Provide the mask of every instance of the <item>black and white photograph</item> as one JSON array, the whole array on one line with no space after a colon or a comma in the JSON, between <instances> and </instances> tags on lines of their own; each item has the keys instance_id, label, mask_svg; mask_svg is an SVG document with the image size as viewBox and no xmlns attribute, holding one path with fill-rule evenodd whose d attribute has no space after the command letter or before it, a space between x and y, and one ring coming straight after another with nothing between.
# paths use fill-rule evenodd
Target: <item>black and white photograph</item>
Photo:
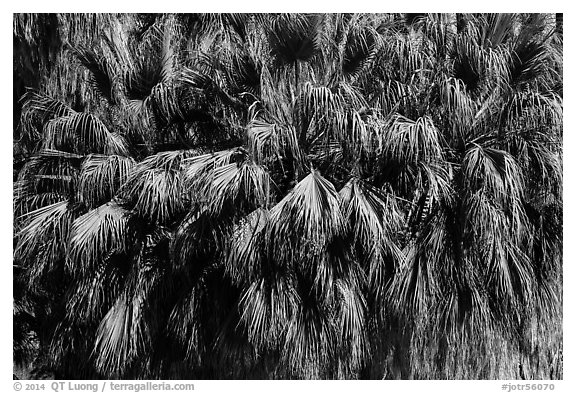
<instances>
[{"instance_id":1,"label":"black and white photograph","mask_svg":"<svg viewBox=\"0 0 576 393\"><path fill-rule=\"evenodd\" d=\"M13 13L13 177L12 358L13 380L189 380L498 380L547 383L564 380L563 283L563 13Z\"/></svg>"}]
</instances>

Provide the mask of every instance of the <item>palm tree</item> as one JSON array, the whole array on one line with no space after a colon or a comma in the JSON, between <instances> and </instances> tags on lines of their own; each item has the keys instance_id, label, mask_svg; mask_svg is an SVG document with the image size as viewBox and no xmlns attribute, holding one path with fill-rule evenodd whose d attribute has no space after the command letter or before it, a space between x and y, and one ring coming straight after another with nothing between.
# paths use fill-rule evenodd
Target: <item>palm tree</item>
<instances>
[{"instance_id":1,"label":"palm tree","mask_svg":"<svg viewBox=\"0 0 576 393\"><path fill-rule=\"evenodd\" d=\"M14 260L18 291L15 295L15 348L27 348L59 378L518 378L519 367L531 378L561 378L562 122L562 44L550 14L387 15L375 14L285 14L121 15L58 15L56 37L66 44L55 48L58 72L47 70L23 97L16 145L23 157L14 185L15 239ZM26 40L20 27L27 20L34 32L47 26L39 17L15 15L15 38Z\"/></svg>"}]
</instances>

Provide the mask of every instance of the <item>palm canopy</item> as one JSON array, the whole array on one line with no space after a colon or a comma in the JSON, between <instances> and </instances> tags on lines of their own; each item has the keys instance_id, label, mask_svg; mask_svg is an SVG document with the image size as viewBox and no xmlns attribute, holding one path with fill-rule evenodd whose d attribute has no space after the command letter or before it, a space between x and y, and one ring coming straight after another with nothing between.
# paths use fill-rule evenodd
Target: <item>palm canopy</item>
<instances>
[{"instance_id":1,"label":"palm canopy","mask_svg":"<svg viewBox=\"0 0 576 393\"><path fill-rule=\"evenodd\" d=\"M561 378L561 327L562 173L562 38L547 14L289 15L117 15L15 15L14 34L22 45L48 50L37 33L55 23L58 39L50 43L55 66L38 70L22 98L14 148L20 158L14 184L16 282L22 290L15 294L15 323L31 317L42 329L21 323L38 341L46 367L62 378L518 378L518 364L534 378Z\"/></svg>"}]
</instances>

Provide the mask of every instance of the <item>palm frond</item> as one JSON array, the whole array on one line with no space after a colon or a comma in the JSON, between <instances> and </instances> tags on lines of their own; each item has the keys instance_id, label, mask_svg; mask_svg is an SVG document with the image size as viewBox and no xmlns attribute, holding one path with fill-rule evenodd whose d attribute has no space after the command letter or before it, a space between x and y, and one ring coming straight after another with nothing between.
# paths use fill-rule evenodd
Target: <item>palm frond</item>
<instances>
[{"instance_id":1,"label":"palm frond","mask_svg":"<svg viewBox=\"0 0 576 393\"><path fill-rule=\"evenodd\" d=\"M121 191L122 196L132 208L135 214L147 220L152 223L165 224L169 222L178 214L184 211L183 191L181 179L178 174L157 170L150 170L145 172L138 177L132 177L126 182Z\"/></svg>"},{"instance_id":2,"label":"palm frond","mask_svg":"<svg viewBox=\"0 0 576 393\"><path fill-rule=\"evenodd\" d=\"M349 373L352 374L363 366L370 355L367 331L367 306L362 289L354 281L342 279L335 283L339 300L338 320L339 322L339 341L343 348L344 353L341 355L345 364L349 367Z\"/></svg>"},{"instance_id":3,"label":"palm frond","mask_svg":"<svg viewBox=\"0 0 576 393\"><path fill-rule=\"evenodd\" d=\"M55 202L54 198L59 200L71 198L73 199L77 180L79 166L83 156L59 151L47 150L42 150L28 160L21 170L14 188L14 199L16 210L19 214L44 206L41 201L45 197Z\"/></svg>"},{"instance_id":4,"label":"palm frond","mask_svg":"<svg viewBox=\"0 0 576 393\"><path fill-rule=\"evenodd\" d=\"M239 304L241 315L240 321L242 328L246 330L250 341L258 352L278 349L286 332L292 316L296 314L300 299L291 281L281 276L275 276L267 278L257 278L249 284L243 293Z\"/></svg>"},{"instance_id":5,"label":"palm frond","mask_svg":"<svg viewBox=\"0 0 576 393\"><path fill-rule=\"evenodd\" d=\"M202 315L203 310L202 305L206 295L205 283L200 279L197 284L184 296L178 302L171 311L169 316L167 329L172 336L185 348L185 359L194 364L198 363L202 357L206 352L207 346L204 340L203 332Z\"/></svg>"},{"instance_id":6,"label":"palm frond","mask_svg":"<svg viewBox=\"0 0 576 393\"><path fill-rule=\"evenodd\" d=\"M81 46L76 47L71 47L71 51L84 67L90 71L90 82L97 92L111 104L113 105L119 103L115 93L115 86L117 83L117 76L109 60L102 56L99 56L94 50Z\"/></svg>"},{"instance_id":7,"label":"palm frond","mask_svg":"<svg viewBox=\"0 0 576 393\"><path fill-rule=\"evenodd\" d=\"M281 145L279 139L279 132L275 131L276 124L270 124L260 120L254 119L247 125L247 135L249 148L254 158L257 163L264 163L265 161L280 157L280 151Z\"/></svg>"},{"instance_id":8,"label":"palm frond","mask_svg":"<svg viewBox=\"0 0 576 393\"><path fill-rule=\"evenodd\" d=\"M382 152L394 160L404 163L430 162L439 161L443 155L442 151L441 136L438 130L431 119L427 117L416 119L418 120L414 121L398 115L392 116L387 127L383 129L378 137L377 142Z\"/></svg>"},{"instance_id":9,"label":"palm frond","mask_svg":"<svg viewBox=\"0 0 576 393\"><path fill-rule=\"evenodd\" d=\"M362 72L366 70L376 57L379 45L378 35L376 31L368 27L356 27L349 30L342 61L342 71L353 78L358 77Z\"/></svg>"},{"instance_id":10,"label":"palm frond","mask_svg":"<svg viewBox=\"0 0 576 393\"><path fill-rule=\"evenodd\" d=\"M234 149L213 154L201 155L187 159L185 163L186 167L184 175L191 190L192 198L207 206L207 211L217 217L225 210L236 209L240 211L244 209L250 210L260 206L265 207L269 202L270 198L271 178L265 169L249 160L244 149Z\"/></svg>"},{"instance_id":11,"label":"palm frond","mask_svg":"<svg viewBox=\"0 0 576 393\"><path fill-rule=\"evenodd\" d=\"M326 375L330 359L334 356L334 340L336 333L334 324L324 310L317 308L307 308L304 306L300 306L296 313L293 315L287 327L285 342L282 349L281 363L289 376L306 379L317 379Z\"/></svg>"},{"instance_id":12,"label":"palm frond","mask_svg":"<svg viewBox=\"0 0 576 393\"><path fill-rule=\"evenodd\" d=\"M70 115L76 113L68 105L60 101L38 92L28 91L22 98L23 103L20 121L24 131L32 141L39 138L41 127L49 121L53 119Z\"/></svg>"},{"instance_id":13,"label":"palm frond","mask_svg":"<svg viewBox=\"0 0 576 393\"><path fill-rule=\"evenodd\" d=\"M177 150L158 153L147 158L135 166L119 193L137 215L152 223L167 224L179 214L183 213L185 205L188 201L183 185L183 178L181 174L183 163L187 158L195 154L195 150Z\"/></svg>"},{"instance_id":14,"label":"palm frond","mask_svg":"<svg viewBox=\"0 0 576 393\"><path fill-rule=\"evenodd\" d=\"M128 263L126 260L120 260L126 256L118 255L114 255L101 263L95 271L89 272L87 276L80 280L73 289L73 292L67 305L67 313L75 319L77 318L83 321L98 322L104 317L106 313L114 304L121 293L125 277L124 272Z\"/></svg>"},{"instance_id":15,"label":"palm frond","mask_svg":"<svg viewBox=\"0 0 576 393\"><path fill-rule=\"evenodd\" d=\"M107 128L98 118L91 114L83 113L79 113L53 119L46 124L43 147L45 149L60 150L73 153L82 154L96 153L105 154L115 154L125 156L129 155L126 143L122 136L110 132Z\"/></svg>"},{"instance_id":16,"label":"palm frond","mask_svg":"<svg viewBox=\"0 0 576 393\"><path fill-rule=\"evenodd\" d=\"M15 260L23 261L29 268L28 273L30 285L38 283L46 273L55 268L58 262L65 258L67 244L75 214L68 201L64 200L28 213L21 217L25 224L16 235L17 242L14 252Z\"/></svg>"},{"instance_id":17,"label":"palm frond","mask_svg":"<svg viewBox=\"0 0 576 393\"><path fill-rule=\"evenodd\" d=\"M284 163L286 159L293 159L293 164L297 171L301 171L306 165L306 160L299 141L294 127L266 121L258 119L253 119L247 127L248 146L255 161L260 165L265 165L271 167L275 163L280 165L284 172Z\"/></svg>"},{"instance_id":18,"label":"palm frond","mask_svg":"<svg viewBox=\"0 0 576 393\"><path fill-rule=\"evenodd\" d=\"M485 190L492 198L503 203L510 199L519 200L523 194L524 182L523 176L515 161L511 155L503 151L491 148L484 148L478 145L470 148L467 152L463 162L463 172L465 176L468 188L472 193L476 190Z\"/></svg>"},{"instance_id":19,"label":"palm frond","mask_svg":"<svg viewBox=\"0 0 576 393\"><path fill-rule=\"evenodd\" d=\"M339 197L333 185L313 169L310 174L297 184L292 191L271 209L269 223L266 236L269 249L278 261L294 263L294 259L304 258L306 260L319 253L332 238L343 233L346 226L339 204ZM296 249L293 244L289 244L285 239L295 239L299 245Z\"/></svg>"},{"instance_id":20,"label":"palm frond","mask_svg":"<svg viewBox=\"0 0 576 393\"><path fill-rule=\"evenodd\" d=\"M200 204L200 206L192 210L182 221L176 230L170 245L170 255L175 264L176 270L186 269L194 276L199 275L206 264L212 264L212 259L216 254L224 251L229 238L231 237L230 229L233 223L229 217L220 217L217 221L207 211L205 205Z\"/></svg>"},{"instance_id":21,"label":"palm frond","mask_svg":"<svg viewBox=\"0 0 576 393\"><path fill-rule=\"evenodd\" d=\"M368 264L369 279L372 292L377 299L381 299L383 295L389 278L391 278L396 267L403 265L404 258L397 235L401 231L403 219L402 215L392 196L386 195L382 192L357 179L351 179L340 191L341 199L341 207L344 217L349 223L355 245Z\"/></svg>"},{"instance_id":22,"label":"palm frond","mask_svg":"<svg viewBox=\"0 0 576 393\"><path fill-rule=\"evenodd\" d=\"M137 298L131 300L126 294L122 294L103 319L98 327L96 334L94 350L94 355L96 368L101 372L110 375L114 375L121 377L138 355L145 351L150 338L145 324L145 320L142 315L142 310Z\"/></svg>"},{"instance_id":23,"label":"palm frond","mask_svg":"<svg viewBox=\"0 0 576 393\"><path fill-rule=\"evenodd\" d=\"M216 168L228 165L234 162L242 162L245 158L245 152L241 149L230 149L212 153L196 155L196 156L185 159L183 165L185 166L183 174L188 181L193 182L197 180L201 181L202 177Z\"/></svg>"},{"instance_id":24,"label":"palm frond","mask_svg":"<svg viewBox=\"0 0 576 393\"><path fill-rule=\"evenodd\" d=\"M127 251L130 244L130 237L128 221L129 219L128 212L121 207L113 200L77 218L72 225L70 237L70 245L68 251L67 267L71 273L78 274L90 271L109 255Z\"/></svg>"},{"instance_id":25,"label":"palm frond","mask_svg":"<svg viewBox=\"0 0 576 393\"><path fill-rule=\"evenodd\" d=\"M225 272L232 280L232 282L239 285L251 283L258 278L263 267L264 245L264 231L268 218L269 212L261 208L258 208L239 221L232 230L232 234L226 254L225 267Z\"/></svg>"},{"instance_id":26,"label":"palm frond","mask_svg":"<svg viewBox=\"0 0 576 393\"><path fill-rule=\"evenodd\" d=\"M114 155L107 156L101 155L90 155L83 161L79 179L78 189L79 195L79 200L85 204L88 208L95 208L111 199L127 180L129 175L135 164L134 160L130 157L126 157Z\"/></svg>"}]
</instances>

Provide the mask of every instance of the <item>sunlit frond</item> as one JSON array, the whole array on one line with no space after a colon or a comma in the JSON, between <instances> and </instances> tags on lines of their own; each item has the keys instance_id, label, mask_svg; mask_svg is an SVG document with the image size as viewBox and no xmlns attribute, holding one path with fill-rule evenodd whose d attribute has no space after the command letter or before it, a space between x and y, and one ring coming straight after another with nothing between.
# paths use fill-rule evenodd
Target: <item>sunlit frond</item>
<instances>
[{"instance_id":1,"label":"sunlit frond","mask_svg":"<svg viewBox=\"0 0 576 393\"><path fill-rule=\"evenodd\" d=\"M393 116L386 127L381 130L377 142L382 152L392 159L404 163L433 162L441 160L443 155L442 151L441 136L438 130L431 119L427 117L421 118L414 121L401 116Z\"/></svg>"},{"instance_id":2,"label":"sunlit frond","mask_svg":"<svg viewBox=\"0 0 576 393\"><path fill-rule=\"evenodd\" d=\"M260 276L263 261L264 249L264 231L268 218L269 212L260 208L255 210L244 218L233 228L225 263L225 273L230 276L234 283L241 284L245 284L253 282Z\"/></svg>"},{"instance_id":3,"label":"sunlit frond","mask_svg":"<svg viewBox=\"0 0 576 393\"><path fill-rule=\"evenodd\" d=\"M150 339L140 302L144 300L136 298L132 299L125 294L122 294L103 319L100 324L96 333L94 352L95 362L97 368L100 372L120 377L127 369L138 354L143 352L148 344Z\"/></svg>"},{"instance_id":4,"label":"sunlit frond","mask_svg":"<svg viewBox=\"0 0 576 393\"><path fill-rule=\"evenodd\" d=\"M153 223L159 223L163 224L167 223L171 220L178 214L184 212L183 189L181 179L177 174L160 170L149 170L136 177L130 177L123 187L121 193L123 197L133 208L134 213L143 218Z\"/></svg>"},{"instance_id":5,"label":"sunlit frond","mask_svg":"<svg viewBox=\"0 0 576 393\"><path fill-rule=\"evenodd\" d=\"M70 237L70 246L67 251L68 255L67 266L71 273L77 274L91 270L109 255L126 251L131 243L128 223L129 217L127 212L115 202L111 201L77 218L72 225Z\"/></svg>"},{"instance_id":6,"label":"sunlit frond","mask_svg":"<svg viewBox=\"0 0 576 393\"><path fill-rule=\"evenodd\" d=\"M167 223L179 214L183 213L186 201L184 188L181 174L183 162L196 152L189 150L180 150L163 152L150 156L134 166L125 183L119 193L137 215L151 222L163 224Z\"/></svg>"},{"instance_id":7,"label":"sunlit frond","mask_svg":"<svg viewBox=\"0 0 576 393\"><path fill-rule=\"evenodd\" d=\"M257 278L250 283L242 295L239 306L240 307L242 328L246 330L250 341L257 351L272 349L277 349L280 345L293 315L297 313L300 299L291 281L281 276L273 276L264 278Z\"/></svg>"},{"instance_id":8,"label":"sunlit frond","mask_svg":"<svg viewBox=\"0 0 576 393\"><path fill-rule=\"evenodd\" d=\"M271 209L269 224L267 230L267 242L270 251L278 261L293 263L293 258L309 258L318 253L325 247L326 243L336 236L342 234L345 229L346 224L342 216L339 204L339 197L332 183L320 175L316 170L312 170L310 174L297 184L292 191ZM298 234L297 239L300 249L295 248L295 244L285 241L294 238L294 234Z\"/></svg>"},{"instance_id":9,"label":"sunlit frond","mask_svg":"<svg viewBox=\"0 0 576 393\"><path fill-rule=\"evenodd\" d=\"M78 188L79 194L79 200L89 207L94 208L111 199L127 180L130 172L134 166L135 162L132 158L114 155L107 156L99 155L90 155L83 162L80 174Z\"/></svg>"},{"instance_id":10,"label":"sunlit frond","mask_svg":"<svg viewBox=\"0 0 576 393\"><path fill-rule=\"evenodd\" d=\"M512 156L504 151L478 146L474 146L467 151L463 164L463 172L466 178L467 186L471 192L481 189L486 191L491 197L503 203L509 199L519 200L523 193L524 180L521 172Z\"/></svg>"},{"instance_id":11,"label":"sunlit frond","mask_svg":"<svg viewBox=\"0 0 576 393\"><path fill-rule=\"evenodd\" d=\"M344 279L340 279L335 284L337 292L337 297L339 301L338 330L343 351L347 351L342 356L345 364L355 371L364 365L369 355L367 328L367 304L361 287L358 287L354 281Z\"/></svg>"},{"instance_id":12,"label":"sunlit frond","mask_svg":"<svg viewBox=\"0 0 576 393\"><path fill-rule=\"evenodd\" d=\"M384 292L387 279L391 278L395 268L403 263L404 256L399 246L400 243L398 237L402 227L403 218L392 196L386 195L382 192L356 179L351 179L343 188L340 193L342 199L341 206L344 217L348 220L356 246L367 263L371 288L376 298L380 299Z\"/></svg>"},{"instance_id":13,"label":"sunlit frond","mask_svg":"<svg viewBox=\"0 0 576 393\"><path fill-rule=\"evenodd\" d=\"M66 247L70 233L70 229L75 215L73 210L67 201L60 201L31 212L20 218L26 223L16 235L17 242L14 252L15 260L22 261L29 267L28 276L32 285L42 278L44 274L55 268L55 264L66 257Z\"/></svg>"},{"instance_id":14,"label":"sunlit frond","mask_svg":"<svg viewBox=\"0 0 576 393\"><path fill-rule=\"evenodd\" d=\"M128 148L124 139L120 136L110 132L102 122L98 118L91 114L83 113L79 113L58 118L50 121L46 124L43 148L45 149L60 150L80 154L96 153L111 154L115 154L124 156L128 156Z\"/></svg>"},{"instance_id":15,"label":"sunlit frond","mask_svg":"<svg viewBox=\"0 0 576 393\"><path fill-rule=\"evenodd\" d=\"M83 156L59 151L47 150L42 150L28 160L19 173L18 179L14 186L14 199L16 211L20 214L45 206L44 199L53 203L59 200L73 198L77 180L79 166Z\"/></svg>"}]
</instances>

